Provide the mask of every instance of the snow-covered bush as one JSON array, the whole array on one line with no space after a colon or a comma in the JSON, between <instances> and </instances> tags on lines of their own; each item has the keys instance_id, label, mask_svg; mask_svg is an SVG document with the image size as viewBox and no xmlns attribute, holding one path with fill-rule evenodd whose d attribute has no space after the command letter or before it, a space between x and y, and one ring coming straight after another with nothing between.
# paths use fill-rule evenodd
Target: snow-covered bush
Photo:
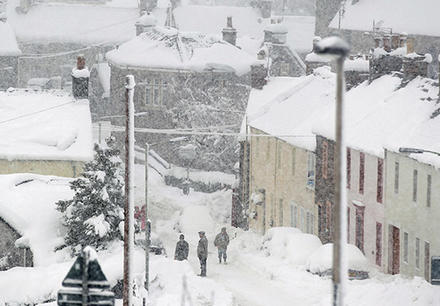
<instances>
[{"instance_id":1,"label":"snow-covered bush","mask_svg":"<svg viewBox=\"0 0 440 306\"><path fill-rule=\"evenodd\" d=\"M306 234L295 228L285 227L270 228L263 238L263 248L267 256L274 256L278 258L284 259L295 265L305 265L310 255L322 245L318 237L311 234Z\"/></svg>"},{"instance_id":2,"label":"snow-covered bush","mask_svg":"<svg viewBox=\"0 0 440 306\"><path fill-rule=\"evenodd\" d=\"M124 194L123 190L124 184L120 159L118 150L114 148L114 140L111 138L107 140L107 146L100 146L95 143L95 153L94 160L85 164L84 171L81 177L71 182L70 187L75 193L73 199L65 201L60 201L56 203L58 210L63 213L63 222L67 229L67 233L64 238L66 247L71 247L72 254L78 254L83 247L89 245L98 250L105 248L107 243L121 237L118 227L123 219Z\"/></svg>"}]
</instances>

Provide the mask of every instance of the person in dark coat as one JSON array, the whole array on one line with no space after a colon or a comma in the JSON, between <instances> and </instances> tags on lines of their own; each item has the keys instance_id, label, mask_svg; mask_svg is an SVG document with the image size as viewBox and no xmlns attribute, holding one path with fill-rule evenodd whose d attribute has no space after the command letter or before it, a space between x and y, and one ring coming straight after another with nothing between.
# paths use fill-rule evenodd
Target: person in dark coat
<instances>
[{"instance_id":1,"label":"person in dark coat","mask_svg":"<svg viewBox=\"0 0 440 306\"><path fill-rule=\"evenodd\" d=\"M225 263L226 265L227 254L226 254L228 243L229 245L229 237L226 231L226 227L223 227L220 233L216 235L214 242L214 244L218 249L218 253L219 263L221 263L223 257L224 264Z\"/></svg>"},{"instance_id":2,"label":"person in dark coat","mask_svg":"<svg viewBox=\"0 0 440 306\"><path fill-rule=\"evenodd\" d=\"M198 243L197 250L197 255L199 259L201 268L201 272L199 276L205 277L206 275L206 269L208 253L208 241L205 235L205 231L200 231L199 234L200 239Z\"/></svg>"},{"instance_id":3,"label":"person in dark coat","mask_svg":"<svg viewBox=\"0 0 440 306\"><path fill-rule=\"evenodd\" d=\"M187 260L189 251L189 243L184 240L184 236L182 233L179 238L179 240L176 245L175 254L175 255L174 259L180 261Z\"/></svg>"}]
</instances>

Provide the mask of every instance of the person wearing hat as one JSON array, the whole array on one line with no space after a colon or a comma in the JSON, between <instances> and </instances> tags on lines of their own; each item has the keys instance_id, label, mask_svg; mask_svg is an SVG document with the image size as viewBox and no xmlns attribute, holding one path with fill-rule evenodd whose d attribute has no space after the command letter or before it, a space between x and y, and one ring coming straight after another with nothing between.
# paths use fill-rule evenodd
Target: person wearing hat
<instances>
[{"instance_id":1,"label":"person wearing hat","mask_svg":"<svg viewBox=\"0 0 440 306\"><path fill-rule=\"evenodd\" d=\"M199 276L206 277L206 269L208 253L208 241L205 235L205 231L200 231L199 234L200 239L198 243L197 250L197 255L199 259L201 268L201 272Z\"/></svg>"},{"instance_id":2,"label":"person wearing hat","mask_svg":"<svg viewBox=\"0 0 440 306\"><path fill-rule=\"evenodd\" d=\"M175 255L174 259L180 261L187 260L189 251L189 244L184 239L184 235L182 234L180 234L179 240L176 245L175 254Z\"/></svg>"},{"instance_id":3,"label":"person wearing hat","mask_svg":"<svg viewBox=\"0 0 440 306\"><path fill-rule=\"evenodd\" d=\"M225 264L226 264L227 255L226 253L227 247L229 243L229 237L226 231L226 227L223 227L220 233L216 235L214 242L214 244L218 249L218 253L219 263L222 263L222 257Z\"/></svg>"}]
</instances>

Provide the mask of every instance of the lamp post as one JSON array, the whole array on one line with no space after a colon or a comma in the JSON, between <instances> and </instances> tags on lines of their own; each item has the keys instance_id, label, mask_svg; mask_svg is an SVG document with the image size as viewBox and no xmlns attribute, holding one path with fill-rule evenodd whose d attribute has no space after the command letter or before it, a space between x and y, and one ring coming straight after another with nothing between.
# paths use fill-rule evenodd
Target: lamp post
<instances>
[{"instance_id":1,"label":"lamp post","mask_svg":"<svg viewBox=\"0 0 440 306\"><path fill-rule=\"evenodd\" d=\"M333 306L343 306L343 279L347 277L347 270L345 267L344 253L341 248L346 242L346 220L345 209L343 209L346 205L346 174L344 161L346 152L344 140L343 129L344 116L343 109L343 95L345 86L343 65L350 49L348 44L342 39L338 37L329 37L322 40L316 44L315 53L328 56L336 60L336 71L337 75L336 92L336 106L335 139L336 144L335 151L335 199L334 230L333 265L332 273L333 289Z\"/></svg>"},{"instance_id":2,"label":"lamp post","mask_svg":"<svg viewBox=\"0 0 440 306\"><path fill-rule=\"evenodd\" d=\"M438 152L427 150L416 148L400 147L399 150L400 154L401 153L413 154L412 153L416 154L427 153L431 153L440 156L440 152Z\"/></svg>"}]
</instances>

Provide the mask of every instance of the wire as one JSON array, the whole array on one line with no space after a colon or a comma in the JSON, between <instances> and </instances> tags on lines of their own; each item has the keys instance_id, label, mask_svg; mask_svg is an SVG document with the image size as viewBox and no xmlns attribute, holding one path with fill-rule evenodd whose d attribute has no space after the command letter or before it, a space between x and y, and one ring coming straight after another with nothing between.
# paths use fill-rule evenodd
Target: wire
<instances>
[{"instance_id":1,"label":"wire","mask_svg":"<svg viewBox=\"0 0 440 306\"><path fill-rule=\"evenodd\" d=\"M66 103L50 107L45 109L41 109L41 110L35 112L29 113L15 117L7 119L3 121L0 121L0 124L6 123L27 117L44 112L57 108L64 106L68 104L74 103L76 101L71 101Z\"/></svg>"}]
</instances>

